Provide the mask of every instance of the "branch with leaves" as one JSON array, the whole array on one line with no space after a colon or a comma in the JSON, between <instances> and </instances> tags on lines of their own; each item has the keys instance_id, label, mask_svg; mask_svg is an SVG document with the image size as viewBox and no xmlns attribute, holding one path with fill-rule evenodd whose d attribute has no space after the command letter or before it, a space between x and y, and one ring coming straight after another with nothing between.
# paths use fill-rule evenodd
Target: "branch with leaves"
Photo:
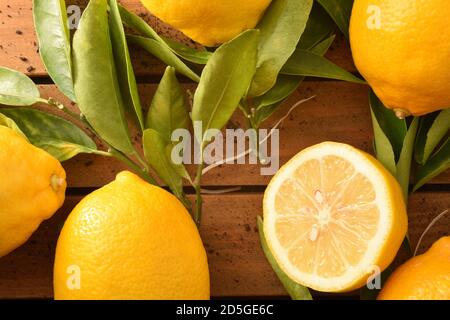
<instances>
[{"instance_id":1,"label":"branch with leaves","mask_svg":"<svg viewBox=\"0 0 450 320\"><path fill-rule=\"evenodd\" d=\"M67 27L67 15L64 1L33 0L33 11L36 31L40 47L40 54L50 76L64 95L78 105L79 112L51 98L41 98L36 85L25 75L6 68L0 68L0 103L14 108L2 108L0 112L19 127L32 143L46 150L61 161L65 161L81 153L88 153L117 158L150 183L161 181L190 209L197 224L201 222L202 193L201 182L204 171L203 151L213 138L206 135L195 137L201 151L195 176L191 177L183 164L175 164L170 155L175 143L171 139L171 133L177 129L192 130L193 122L201 121L203 132L213 129L221 130L238 109L248 118L248 127L258 129L299 86L306 76L321 77L364 83L363 81L335 65L323 57L334 40L334 24L322 7L311 0L293 1L274 0L256 30L249 30L213 51L193 49L159 35L141 18L118 4L116 0L105 1L91 0L83 14L72 42ZM168 66L146 115L140 101L138 88L127 43L138 44ZM198 83L190 110L176 73ZM28 107L38 103L46 104L62 111L69 120ZM182 188L185 181L194 187L197 200L192 208ZM143 136L143 146L133 144L131 134L134 130ZM107 148L100 151L91 136L95 137ZM192 65L204 66L200 76L193 70Z\"/></svg>"}]
</instances>

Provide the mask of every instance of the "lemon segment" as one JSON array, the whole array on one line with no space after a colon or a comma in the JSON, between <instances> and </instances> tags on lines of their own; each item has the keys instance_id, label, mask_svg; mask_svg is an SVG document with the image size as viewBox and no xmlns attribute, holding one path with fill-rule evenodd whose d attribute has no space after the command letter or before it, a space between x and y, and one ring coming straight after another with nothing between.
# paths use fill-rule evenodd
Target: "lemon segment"
<instances>
[{"instance_id":1,"label":"lemon segment","mask_svg":"<svg viewBox=\"0 0 450 320\"><path fill-rule=\"evenodd\" d=\"M282 168L273 179L266 190L264 200L264 229L270 249L281 267L294 281L318 291L335 292L348 291L362 286L373 271L379 269L383 270L391 263L402 242L407 230L407 214L400 187L393 177L371 156L347 145L327 142L307 149L297 155Z\"/></svg>"}]
</instances>

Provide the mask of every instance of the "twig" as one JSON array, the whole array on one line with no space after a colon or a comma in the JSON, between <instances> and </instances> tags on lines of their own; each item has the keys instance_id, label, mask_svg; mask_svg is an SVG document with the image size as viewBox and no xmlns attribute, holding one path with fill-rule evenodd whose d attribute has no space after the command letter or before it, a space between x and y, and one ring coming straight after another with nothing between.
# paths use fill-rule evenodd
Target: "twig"
<instances>
[{"instance_id":1,"label":"twig","mask_svg":"<svg viewBox=\"0 0 450 320\"><path fill-rule=\"evenodd\" d=\"M110 154L117 159L123 162L127 165L133 170L137 173L139 173L145 180L151 184L156 185L158 185L154 178L146 171L144 170L140 167L123 153L117 149L111 148L110 147L109 152Z\"/></svg>"},{"instance_id":2,"label":"twig","mask_svg":"<svg viewBox=\"0 0 450 320\"><path fill-rule=\"evenodd\" d=\"M268 135L258 144L261 145L267 141L272 135L275 131L290 115L294 110L302 104L316 97L317 96L313 96L306 99L305 99L299 101L290 108L286 115L281 118L274 126L270 131ZM210 165L204 169L203 170L202 175L204 175L211 170L221 165L225 164L229 162L236 161L246 156L252 152L253 152L253 148L249 148L249 149L235 156L218 161Z\"/></svg>"},{"instance_id":3,"label":"twig","mask_svg":"<svg viewBox=\"0 0 450 320\"><path fill-rule=\"evenodd\" d=\"M136 150L134 153L134 155L143 168L145 170L143 171L149 172L149 167L146 161L144 160L139 152L139 151Z\"/></svg>"},{"instance_id":4,"label":"twig","mask_svg":"<svg viewBox=\"0 0 450 320\"><path fill-rule=\"evenodd\" d=\"M223 189L215 190L201 189L201 194L209 194L213 195L229 193L239 191L243 188L241 187L237 186L239 187L235 187Z\"/></svg>"},{"instance_id":5,"label":"twig","mask_svg":"<svg viewBox=\"0 0 450 320\"><path fill-rule=\"evenodd\" d=\"M416 256L422 241L427 232L444 216L449 212L449 208L441 213L431 221L431 222L427 227L420 237L414 252L414 255L412 256Z\"/></svg>"},{"instance_id":6,"label":"twig","mask_svg":"<svg viewBox=\"0 0 450 320\"><path fill-rule=\"evenodd\" d=\"M53 106L57 108L65 113L75 120L78 121L80 121L80 114L73 112L64 105L58 101L53 98L50 97L48 100L42 99L40 101L50 106Z\"/></svg>"},{"instance_id":7,"label":"twig","mask_svg":"<svg viewBox=\"0 0 450 320\"><path fill-rule=\"evenodd\" d=\"M201 189L201 182L202 174L203 164L199 164L201 165L198 165L196 176L194 182L194 186L196 193L196 197L194 215L194 220L198 227L200 225L202 214L202 208L203 202L201 194L202 194Z\"/></svg>"}]
</instances>

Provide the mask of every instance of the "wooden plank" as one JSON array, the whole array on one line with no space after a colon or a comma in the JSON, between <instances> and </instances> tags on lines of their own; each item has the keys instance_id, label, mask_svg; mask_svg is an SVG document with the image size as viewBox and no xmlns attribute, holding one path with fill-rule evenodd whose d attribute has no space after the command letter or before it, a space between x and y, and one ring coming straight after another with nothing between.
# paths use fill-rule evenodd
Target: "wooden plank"
<instances>
[{"instance_id":1,"label":"wooden plank","mask_svg":"<svg viewBox=\"0 0 450 320\"><path fill-rule=\"evenodd\" d=\"M316 97L298 108L284 121L280 131L280 164L284 164L297 153L307 147L321 142L330 140L347 143L372 153L372 128L368 106L367 87L343 82L319 82L305 82L288 100L264 127L269 128L286 114L288 109L298 101L308 97L315 96ZM125 168L122 164L112 159L90 155L81 155L69 161L64 164L69 174L69 187L99 187L112 180L117 173ZM204 186L220 185L225 186L235 185L242 186L266 185L272 177L260 175L260 167L256 165L228 165L213 170L204 176ZM61 101L76 111L76 106L72 106L52 85L41 85L40 89L43 97L52 97ZM144 106L149 106L157 85L140 85L141 98ZM450 183L450 169L448 171L435 179L430 183L439 184ZM234 120L238 125L245 126L244 120L237 116ZM55 112L60 112L44 106L39 106L40 109ZM185 85L186 89L194 90L192 85ZM70 174L74 171L78 174Z\"/></svg>"},{"instance_id":2,"label":"wooden plank","mask_svg":"<svg viewBox=\"0 0 450 320\"><path fill-rule=\"evenodd\" d=\"M0 4L0 65L18 70L31 76L46 76L47 73L39 57L37 40L35 35L32 14L32 1L28 0L17 0L13 1L2 1ZM195 47L196 45L184 35L152 16L145 10L138 0L122 0L121 3L130 10L142 16L160 33L187 44ZM134 47L131 51L137 76L158 76L162 74L165 68L158 60L140 49ZM353 72L355 71L348 45L342 36L338 36L338 39L329 52L328 57L343 67ZM74 4L84 8L88 0L69 0L65 2L68 6Z\"/></svg>"},{"instance_id":3,"label":"wooden plank","mask_svg":"<svg viewBox=\"0 0 450 320\"><path fill-rule=\"evenodd\" d=\"M216 297L273 296L284 296L285 292L271 270L260 248L256 224L256 217L261 214L261 210L262 194L230 194L221 196L205 196L204 218L201 229L201 233L208 255L211 275L212 295ZM69 196L63 208L49 221L45 222L25 245L0 260L0 298L52 298L52 268L56 241L61 227L68 214L75 204L79 201L79 197ZM410 235L413 246L432 219L445 209L450 208L450 192L445 193L418 193L411 198L409 209L410 219ZM431 229L423 242L421 250L425 250L436 240L445 235L449 235L450 215L449 214Z\"/></svg>"}]
</instances>

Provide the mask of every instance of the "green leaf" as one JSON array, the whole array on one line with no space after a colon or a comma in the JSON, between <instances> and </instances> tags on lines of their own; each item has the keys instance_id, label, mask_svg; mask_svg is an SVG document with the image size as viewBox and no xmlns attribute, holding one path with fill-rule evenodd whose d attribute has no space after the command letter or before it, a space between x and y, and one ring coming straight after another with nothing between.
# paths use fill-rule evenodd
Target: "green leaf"
<instances>
[{"instance_id":1,"label":"green leaf","mask_svg":"<svg viewBox=\"0 0 450 320\"><path fill-rule=\"evenodd\" d=\"M279 75L277 82L274 87L262 96L255 99L256 111L254 117L254 123L257 127L264 121L268 119L278 108L298 87L304 79L304 77L297 76ZM323 55L325 54L336 37L332 36L316 44L316 46L311 49L312 52Z\"/></svg>"},{"instance_id":2,"label":"green leaf","mask_svg":"<svg viewBox=\"0 0 450 320\"><path fill-rule=\"evenodd\" d=\"M124 113L124 105L117 76L109 30L107 8L107 2L103 0L91 0L83 14L73 40L73 53L75 88L79 108L93 128L104 140L115 148L127 154L135 153L129 134L128 125Z\"/></svg>"},{"instance_id":3,"label":"green leaf","mask_svg":"<svg viewBox=\"0 0 450 320\"><path fill-rule=\"evenodd\" d=\"M260 31L260 41L258 53L257 70L249 92L249 97L256 97L263 94L272 88L275 84L279 73L282 67L293 53L305 29L312 6L314 0L274 0L266 12L258 27Z\"/></svg>"},{"instance_id":4,"label":"green leaf","mask_svg":"<svg viewBox=\"0 0 450 320\"><path fill-rule=\"evenodd\" d=\"M316 54L323 55L321 56L325 55L333 43L336 37L337 36L333 35L329 37L324 39L318 43L311 49L309 51Z\"/></svg>"},{"instance_id":5,"label":"green leaf","mask_svg":"<svg viewBox=\"0 0 450 320\"><path fill-rule=\"evenodd\" d=\"M407 127L406 121L398 118L393 111L385 107L372 90L370 92L370 103L372 110L381 129L389 140L394 152L396 161L399 159L403 146L405 137L407 133L408 128Z\"/></svg>"},{"instance_id":6,"label":"green leaf","mask_svg":"<svg viewBox=\"0 0 450 320\"><path fill-rule=\"evenodd\" d=\"M290 76L284 75L280 75L274 87L265 94L258 99L255 99L255 103L257 106L254 116L254 123L258 126L264 121L268 119L289 96L294 92L295 92L305 77Z\"/></svg>"},{"instance_id":7,"label":"green leaf","mask_svg":"<svg viewBox=\"0 0 450 320\"><path fill-rule=\"evenodd\" d=\"M59 140L51 139L44 139L44 138L35 143L35 145L40 148L43 149L53 156L61 162L66 161L80 154L96 154L105 156L109 156L109 153L99 151L88 147L72 143Z\"/></svg>"},{"instance_id":8,"label":"green leaf","mask_svg":"<svg viewBox=\"0 0 450 320\"><path fill-rule=\"evenodd\" d=\"M336 28L334 22L324 10L322 7L315 2L311 11L304 33L303 33L299 42L296 48L308 50L314 48L316 45L332 35Z\"/></svg>"},{"instance_id":9,"label":"green leaf","mask_svg":"<svg viewBox=\"0 0 450 320\"><path fill-rule=\"evenodd\" d=\"M144 132L143 139L144 153L146 158L151 166L162 180L169 186L172 191L178 198L183 199L183 195L182 180L180 176L173 167L171 159L167 155L167 143L163 137L156 131L152 129L146 129Z\"/></svg>"},{"instance_id":10,"label":"green leaf","mask_svg":"<svg viewBox=\"0 0 450 320\"><path fill-rule=\"evenodd\" d=\"M172 51L180 57L188 61L196 64L205 65L208 61L211 56L212 56L212 52L210 52L204 49L202 50L191 48L169 38L163 38L165 43L172 49Z\"/></svg>"},{"instance_id":11,"label":"green leaf","mask_svg":"<svg viewBox=\"0 0 450 320\"><path fill-rule=\"evenodd\" d=\"M385 108L372 90L369 95L369 99L371 110L375 139L375 150L378 160L388 169L401 185L405 201L408 199L409 183L415 141L417 134L419 121L416 117L411 124L409 129L407 129L405 120L398 119L392 111Z\"/></svg>"},{"instance_id":12,"label":"green leaf","mask_svg":"<svg viewBox=\"0 0 450 320\"><path fill-rule=\"evenodd\" d=\"M60 90L72 101L76 101L72 71L70 36L67 19L66 4L64 0L33 0L33 7L34 24L39 44L39 52L48 73Z\"/></svg>"},{"instance_id":13,"label":"green leaf","mask_svg":"<svg viewBox=\"0 0 450 320\"><path fill-rule=\"evenodd\" d=\"M428 182L435 177L444 172L450 168L450 137L447 140L437 152L428 160L426 164L419 168L416 174L415 181L414 191L417 190Z\"/></svg>"},{"instance_id":14,"label":"green leaf","mask_svg":"<svg viewBox=\"0 0 450 320\"><path fill-rule=\"evenodd\" d=\"M394 177L397 176L397 168L395 155L394 150L391 143L378 122L375 110L378 108L377 101L373 99L373 95L370 95L370 99L369 99L371 111L371 115L374 133L374 145L375 153L377 158L383 165Z\"/></svg>"},{"instance_id":15,"label":"green leaf","mask_svg":"<svg viewBox=\"0 0 450 320\"><path fill-rule=\"evenodd\" d=\"M216 50L208 62L204 70L198 87L194 97L192 116L192 121L200 121L202 125L202 136L199 136L197 131L197 138L204 148L206 141L205 136L207 129L221 129L227 123L238 106L241 99L247 92L256 69L257 47L260 33L256 30L248 30L229 42L224 44Z\"/></svg>"},{"instance_id":16,"label":"green leaf","mask_svg":"<svg viewBox=\"0 0 450 320\"><path fill-rule=\"evenodd\" d=\"M29 139L26 136L20 129L14 121L1 113L0 112L0 126L4 126L11 129L22 136L23 137L27 140ZM1 108L0 111L1 112Z\"/></svg>"},{"instance_id":17,"label":"green leaf","mask_svg":"<svg viewBox=\"0 0 450 320\"><path fill-rule=\"evenodd\" d=\"M177 55L183 45L178 43L173 50L166 41L142 19L138 16L119 5L120 14L124 23L131 28L140 33L143 37L130 36L129 39L133 41L134 43L139 45L159 59L168 65L175 67L177 71L194 81L198 82L199 78L197 74L190 69ZM185 47L185 52L192 52L189 48Z\"/></svg>"},{"instance_id":18,"label":"green leaf","mask_svg":"<svg viewBox=\"0 0 450 320\"><path fill-rule=\"evenodd\" d=\"M366 84L366 82L364 81L338 66L329 60L318 54L305 50L297 49L284 66L281 71L282 74L302 76L318 77L339 80L361 84Z\"/></svg>"},{"instance_id":19,"label":"green leaf","mask_svg":"<svg viewBox=\"0 0 450 320\"><path fill-rule=\"evenodd\" d=\"M93 140L81 129L72 123L62 118L39 110L26 108L1 108L0 112L14 121L20 129L26 136L32 144L45 150L51 154L60 161L64 161L69 159L80 153L93 153L106 154L97 150L97 147Z\"/></svg>"},{"instance_id":20,"label":"green leaf","mask_svg":"<svg viewBox=\"0 0 450 320\"><path fill-rule=\"evenodd\" d=\"M338 26L342 33L349 39L349 28L351 13L353 5L354 0L316 0L328 13Z\"/></svg>"},{"instance_id":21,"label":"green leaf","mask_svg":"<svg viewBox=\"0 0 450 320\"><path fill-rule=\"evenodd\" d=\"M167 47L156 40L150 38L146 38L141 36L128 35L127 38L130 42L139 46L153 55L168 65L173 67L181 74L187 77L196 82L199 82L199 76L193 71L181 60L171 51Z\"/></svg>"},{"instance_id":22,"label":"green leaf","mask_svg":"<svg viewBox=\"0 0 450 320\"><path fill-rule=\"evenodd\" d=\"M255 99L255 104L258 108L272 105L279 102L283 101L292 94L305 77L298 76L280 75L275 86L270 90L262 96ZM327 51L336 37L332 36L316 44L316 46L311 49L311 52L321 55L324 55Z\"/></svg>"},{"instance_id":23,"label":"green leaf","mask_svg":"<svg viewBox=\"0 0 450 320\"><path fill-rule=\"evenodd\" d=\"M147 116L146 127L147 128L153 129L160 134L165 141L170 142L173 131L177 129L183 128L187 129L190 121L184 92L175 75L175 69L171 67L167 67L164 75L156 91Z\"/></svg>"},{"instance_id":24,"label":"green leaf","mask_svg":"<svg viewBox=\"0 0 450 320\"><path fill-rule=\"evenodd\" d=\"M418 137L416 145L415 154L416 161L420 164L425 164L428 160L436 148L449 131L450 129L450 109L447 109L440 112L433 113L429 115L422 117L421 120Z\"/></svg>"},{"instance_id":25,"label":"green leaf","mask_svg":"<svg viewBox=\"0 0 450 320\"><path fill-rule=\"evenodd\" d=\"M154 29L145 21L141 18L135 14L129 11L123 6L119 5L119 9L121 17L124 23L129 27L134 30L138 32L142 35L162 42L162 39Z\"/></svg>"},{"instance_id":26,"label":"green leaf","mask_svg":"<svg viewBox=\"0 0 450 320\"><path fill-rule=\"evenodd\" d=\"M170 162L175 171L180 177L185 179L191 183L192 186L193 184L193 182L184 164L183 163L177 164L176 164L171 160ZM172 159L172 153L174 146L173 142L172 144L168 144L166 147L166 155L168 159Z\"/></svg>"},{"instance_id":27,"label":"green leaf","mask_svg":"<svg viewBox=\"0 0 450 320\"><path fill-rule=\"evenodd\" d=\"M397 166L397 179L399 183L402 188L405 201L407 201L409 192L409 185L411 169L412 162L414 149L415 141L417 134L419 122L419 118L414 118L414 119L409 128L404 140L403 146Z\"/></svg>"},{"instance_id":28,"label":"green leaf","mask_svg":"<svg viewBox=\"0 0 450 320\"><path fill-rule=\"evenodd\" d=\"M312 300L312 296L307 288L297 283L290 279L286 273L281 269L276 260L272 254L267 244L263 229L263 222L262 218L258 215L257 219L260 241L263 251L272 268L281 282L283 286L293 300Z\"/></svg>"},{"instance_id":29,"label":"green leaf","mask_svg":"<svg viewBox=\"0 0 450 320\"><path fill-rule=\"evenodd\" d=\"M30 78L23 74L14 70L4 67L0 67L0 104L12 106L29 106L39 102L40 98L40 94L37 87Z\"/></svg>"},{"instance_id":30,"label":"green leaf","mask_svg":"<svg viewBox=\"0 0 450 320\"><path fill-rule=\"evenodd\" d=\"M111 32L111 38L119 82L122 95L127 111L135 119L136 119L142 130L144 129L144 122L141 104L135 76L131 60L123 26L118 7L117 0L109 0L110 13L109 18L109 24Z\"/></svg>"}]
</instances>

